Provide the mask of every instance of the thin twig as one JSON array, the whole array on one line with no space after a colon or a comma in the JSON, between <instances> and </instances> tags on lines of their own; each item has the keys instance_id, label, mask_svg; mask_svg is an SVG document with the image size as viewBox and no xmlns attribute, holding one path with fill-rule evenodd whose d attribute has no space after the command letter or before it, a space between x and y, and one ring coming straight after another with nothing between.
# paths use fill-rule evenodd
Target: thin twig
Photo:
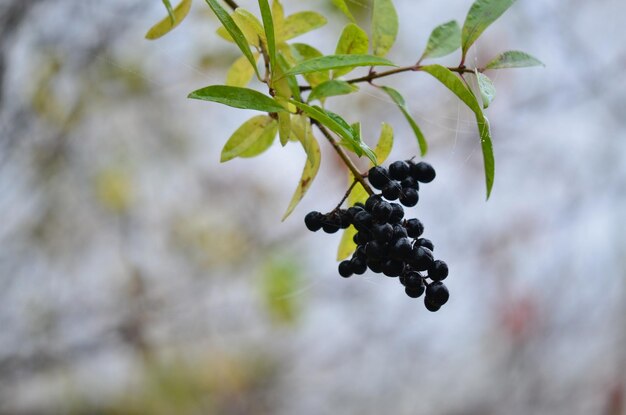
<instances>
[{"instance_id":1,"label":"thin twig","mask_svg":"<svg viewBox=\"0 0 626 415\"><path fill-rule=\"evenodd\" d=\"M233 11L237 9L240 6L233 0L224 0L225 2Z\"/></svg>"},{"instance_id":2,"label":"thin twig","mask_svg":"<svg viewBox=\"0 0 626 415\"><path fill-rule=\"evenodd\" d=\"M347 191L344 196L338 204L333 211L335 211L339 210L343 203L346 201L356 185L356 184L360 183L355 179Z\"/></svg>"}]
</instances>

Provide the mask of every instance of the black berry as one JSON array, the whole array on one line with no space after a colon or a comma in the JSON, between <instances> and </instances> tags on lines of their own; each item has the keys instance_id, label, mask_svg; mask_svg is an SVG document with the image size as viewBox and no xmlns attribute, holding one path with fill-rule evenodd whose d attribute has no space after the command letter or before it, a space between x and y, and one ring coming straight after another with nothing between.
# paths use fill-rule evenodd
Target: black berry
<instances>
[{"instance_id":1,"label":"black berry","mask_svg":"<svg viewBox=\"0 0 626 415\"><path fill-rule=\"evenodd\" d=\"M396 224L396 223L400 223L404 217L404 210L400 204L395 203L391 203L392 211L392 212L389 219L389 223Z\"/></svg>"},{"instance_id":2,"label":"black berry","mask_svg":"<svg viewBox=\"0 0 626 415\"><path fill-rule=\"evenodd\" d=\"M414 298L418 298L424 293L424 289L423 284L422 286L416 287L407 287L405 288L405 292L409 297Z\"/></svg>"},{"instance_id":3,"label":"black berry","mask_svg":"<svg viewBox=\"0 0 626 415\"><path fill-rule=\"evenodd\" d=\"M353 275L351 261L342 261L339 265L338 270L340 275L345 278L348 278Z\"/></svg>"},{"instance_id":4,"label":"black berry","mask_svg":"<svg viewBox=\"0 0 626 415\"><path fill-rule=\"evenodd\" d=\"M404 161L396 161L389 166L389 175L392 179L400 181L405 179L409 175L410 171L410 167L408 163Z\"/></svg>"},{"instance_id":5,"label":"black berry","mask_svg":"<svg viewBox=\"0 0 626 415\"><path fill-rule=\"evenodd\" d=\"M385 199L393 201L393 200L397 200L400 196L402 192L402 189L399 183L394 181L390 181L382 190L382 194Z\"/></svg>"},{"instance_id":6,"label":"black berry","mask_svg":"<svg viewBox=\"0 0 626 415\"><path fill-rule=\"evenodd\" d=\"M383 167L379 166L375 166L370 169L368 173L368 179L371 185L376 189L381 190L388 184L390 180L388 171Z\"/></svg>"},{"instance_id":7,"label":"black berry","mask_svg":"<svg viewBox=\"0 0 626 415\"><path fill-rule=\"evenodd\" d=\"M434 245L430 239L424 238L420 238L416 240L416 244L420 246L428 249L431 251L435 250L434 249Z\"/></svg>"},{"instance_id":8,"label":"black berry","mask_svg":"<svg viewBox=\"0 0 626 415\"><path fill-rule=\"evenodd\" d=\"M399 198L401 203L405 206L408 207L412 207L418 204L419 196L418 191L413 188L403 188L401 194Z\"/></svg>"},{"instance_id":9,"label":"black berry","mask_svg":"<svg viewBox=\"0 0 626 415\"><path fill-rule=\"evenodd\" d=\"M431 266L428 271L428 275L431 280L436 281L441 281L447 278L449 270L447 265L444 261L440 260L435 260Z\"/></svg>"},{"instance_id":10,"label":"black berry","mask_svg":"<svg viewBox=\"0 0 626 415\"><path fill-rule=\"evenodd\" d=\"M411 166L411 176L418 181L424 183L428 183L433 181L436 175L434 168L429 164L425 162L420 162Z\"/></svg>"},{"instance_id":11,"label":"black berry","mask_svg":"<svg viewBox=\"0 0 626 415\"><path fill-rule=\"evenodd\" d=\"M444 305L448 301L449 297L449 292L446 286L441 282L432 282L426 289L426 297L433 303L439 306Z\"/></svg>"},{"instance_id":12,"label":"black berry","mask_svg":"<svg viewBox=\"0 0 626 415\"><path fill-rule=\"evenodd\" d=\"M365 273L367 269L366 261L362 259L357 257L354 257L350 260L351 268L354 274L361 275Z\"/></svg>"},{"instance_id":13,"label":"black berry","mask_svg":"<svg viewBox=\"0 0 626 415\"><path fill-rule=\"evenodd\" d=\"M417 238L422 235L424 231L424 227L422 223L422 222L417 219L411 219L405 222L405 227L407 231L408 236L412 238Z\"/></svg>"},{"instance_id":14,"label":"black berry","mask_svg":"<svg viewBox=\"0 0 626 415\"><path fill-rule=\"evenodd\" d=\"M306 227L311 231L315 232L321 229L323 225L324 216L321 212L313 211L306 215L304 219Z\"/></svg>"}]
</instances>

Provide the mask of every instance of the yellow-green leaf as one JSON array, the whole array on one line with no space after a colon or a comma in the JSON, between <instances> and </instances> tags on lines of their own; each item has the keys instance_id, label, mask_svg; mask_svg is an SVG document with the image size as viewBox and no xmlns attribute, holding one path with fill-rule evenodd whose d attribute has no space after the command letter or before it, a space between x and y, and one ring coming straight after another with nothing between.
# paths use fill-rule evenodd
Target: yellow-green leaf
<instances>
[{"instance_id":1,"label":"yellow-green leaf","mask_svg":"<svg viewBox=\"0 0 626 415\"><path fill-rule=\"evenodd\" d=\"M392 99L397 105L409 123L418 141L419 146L421 155L424 156L428 149L428 145L424 136L421 130L412 116L408 108L405 100L401 94L396 90L390 87L383 86L382 88Z\"/></svg>"},{"instance_id":2,"label":"yellow-green leaf","mask_svg":"<svg viewBox=\"0 0 626 415\"><path fill-rule=\"evenodd\" d=\"M358 91L358 87L341 80L331 80L323 83L313 88L307 100L308 102L312 101L316 99L322 100L325 98L335 96L349 94Z\"/></svg>"},{"instance_id":3,"label":"yellow-green leaf","mask_svg":"<svg viewBox=\"0 0 626 415\"><path fill-rule=\"evenodd\" d=\"M494 69L517 68L537 66L545 66L543 63L534 57L524 52L518 51L507 51L494 58L486 67L486 69Z\"/></svg>"},{"instance_id":4,"label":"yellow-green leaf","mask_svg":"<svg viewBox=\"0 0 626 415\"><path fill-rule=\"evenodd\" d=\"M388 124L383 122L380 136L374 152L379 163L383 163L389 155L393 146L393 128ZM339 261L346 259L355 251L356 245L353 240L354 235L358 232L352 225L344 231L338 248L337 259ZM363 203L367 200L368 194L359 182L357 183L348 197L348 202L349 206L353 206L357 202ZM349 171L348 178L348 183L353 183L354 177ZM373 166L372 162L369 166Z\"/></svg>"},{"instance_id":5,"label":"yellow-green leaf","mask_svg":"<svg viewBox=\"0 0 626 415\"><path fill-rule=\"evenodd\" d=\"M300 43L295 43L290 46L289 50L291 53L291 57L286 52L285 57L288 58L292 58L292 66L297 63L300 62L323 56L321 52L308 44ZM304 74L305 80L313 87L314 87L330 79L329 71L325 70Z\"/></svg>"},{"instance_id":6,"label":"yellow-green leaf","mask_svg":"<svg viewBox=\"0 0 626 415\"><path fill-rule=\"evenodd\" d=\"M191 6L191 0L182 0L173 11L168 10L168 16L164 18L156 24L146 33L145 38L148 39L153 40L161 37L169 32L179 25L188 14ZM173 15L174 19L171 19Z\"/></svg>"},{"instance_id":7,"label":"yellow-green leaf","mask_svg":"<svg viewBox=\"0 0 626 415\"><path fill-rule=\"evenodd\" d=\"M259 4L262 16L264 31L267 42L267 52L269 56L269 61L270 67L273 73L276 63L276 38L273 19L272 14L268 0L259 0Z\"/></svg>"},{"instance_id":8,"label":"yellow-green leaf","mask_svg":"<svg viewBox=\"0 0 626 415\"><path fill-rule=\"evenodd\" d=\"M461 29L456 21L450 21L435 28L430 35L426 48L420 60L420 61L426 58L434 58L446 56L460 48L461 44Z\"/></svg>"},{"instance_id":9,"label":"yellow-green leaf","mask_svg":"<svg viewBox=\"0 0 626 415\"><path fill-rule=\"evenodd\" d=\"M468 50L484 31L508 9L517 0L476 0L472 5L465 20L462 31L462 49L463 57L465 57Z\"/></svg>"},{"instance_id":10,"label":"yellow-green leaf","mask_svg":"<svg viewBox=\"0 0 626 415\"><path fill-rule=\"evenodd\" d=\"M319 145L313 135L311 125L307 117L301 116L293 116L298 119L295 123L293 130L298 137L306 153L307 158L300 181L285 214L281 220L285 220L293 211L310 187L319 169L321 158L321 154Z\"/></svg>"},{"instance_id":11,"label":"yellow-green leaf","mask_svg":"<svg viewBox=\"0 0 626 415\"><path fill-rule=\"evenodd\" d=\"M343 12L346 17L353 22L355 22L356 21L354 17L350 11L345 1L346 0L332 0L332 3L342 12Z\"/></svg>"},{"instance_id":12,"label":"yellow-green leaf","mask_svg":"<svg viewBox=\"0 0 626 415\"><path fill-rule=\"evenodd\" d=\"M280 142L283 147L288 143L291 133L291 115L288 113L278 113L279 133Z\"/></svg>"},{"instance_id":13,"label":"yellow-green leaf","mask_svg":"<svg viewBox=\"0 0 626 415\"><path fill-rule=\"evenodd\" d=\"M266 112L283 112L287 110L272 98L252 89L219 85L215 85L199 89L189 94L188 98L216 102L236 108L256 110Z\"/></svg>"},{"instance_id":14,"label":"yellow-green leaf","mask_svg":"<svg viewBox=\"0 0 626 415\"><path fill-rule=\"evenodd\" d=\"M354 54L366 54L369 49L369 39L367 34L364 30L354 23L350 23L344 27L336 48L335 53L337 55ZM333 70L333 79L347 74L354 69L349 67Z\"/></svg>"},{"instance_id":15,"label":"yellow-green leaf","mask_svg":"<svg viewBox=\"0 0 626 415\"><path fill-rule=\"evenodd\" d=\"M227 72L226 85L230 86L241 87L245 87L250 82L254 75L254 69L248 60L246 56L240 56L232 65ZM258 60L260 55L258 53L254 53L253 56L256 63Z\"/></svg>"},{"instance_id":16,"label":"yellow-green leaf","mask_svg":"<svg viewBox=\"0 0 626 415\"><path fill-rule=\"evenodd\" d=\"M243 8L239 7L230 16L242 33L247 43L256 47L260 47L260 40L265 43L266 42L264 29L260 21L251 13ZM220 27L217 31L217 34L228 41L234 41L228 30L224 27Z\"/></svg>"},{"instance_id":17,"label":"yellow-green leaf","mask_svg":"<svg viewBox=\"0 0 626 415\"><path fill-rule=\"evenodd\" d=\"M323 26L327 23L326 18L318 13L311 11L303 11L291 15L285 18L281 31L277 34L277 38L281 41L289 40Z\"/></svg>"},{"instance_id":18,"label":"yellow-green leaf","mask_svg":"<svg viewBox=\"0 0 626 415\"><path fill-rule=\"evenodd\" d=\"M220 162L225 162L237 157L252 157L261 153L271 146L277 131L277 121L266 115L259 115L250 119L240 126L231 136L222 149Z\"/></svg>"},{"instance_id":19,"label":"yellow-green leaf","mask_svg":"<svg viewBox=\"0 0 626 415\"><path fill-rule=\"evenodd\" d=\"M384 58L370 55L328 55L306 60L298 63L289 70L286 74L302 74L341 68L363 66L397 66L390 61Z\"/></svg>"},{"instance_id":20,"label":"yellow-green leaf","mask_svg":"<svg viewBox=\"0 0 626 415\"><path fill-rule=\"evenodd\" d=\"M398 31L398 16L392 0L373 0L372 28L372 38L373 54L377 56L386 56L389 51L395 42Z\"/></svg>"},{"instance_id":21,"label":"yellow-green leaf","mask_svg":"<svg viewBox=\"0 0 626 415\"><path fill-rule=\"evenodd\" d=\"M284 255L279 257L271 259L263 269L262 290L264 299L269 312L272 317L276 322L284 324L293 324L301 313L300 295L292 295L301 288L300 269L297 264L292 261L289 256Z\"/></svg>"}]
</instances>

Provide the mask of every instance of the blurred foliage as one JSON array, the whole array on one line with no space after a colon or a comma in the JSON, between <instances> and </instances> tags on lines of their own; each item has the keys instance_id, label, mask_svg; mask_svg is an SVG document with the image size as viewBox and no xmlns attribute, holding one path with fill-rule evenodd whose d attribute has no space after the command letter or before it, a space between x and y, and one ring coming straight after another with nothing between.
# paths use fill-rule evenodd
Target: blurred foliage
<instances>
[{"instance_id":1,"label":"blurred foliage","mask_svg":"<svg viewBox=\"0 0 626 415\"><path fill-rule=\"evenodd\" d=\"M262 291L266 306L272 319L278 323L291 324L295 323L299 317L302 311L302 294L301 289L302 283L301 268L294 260L285 256L280 258L273 258L264 266L262 278Z\"/></svg>"}]
</instances>

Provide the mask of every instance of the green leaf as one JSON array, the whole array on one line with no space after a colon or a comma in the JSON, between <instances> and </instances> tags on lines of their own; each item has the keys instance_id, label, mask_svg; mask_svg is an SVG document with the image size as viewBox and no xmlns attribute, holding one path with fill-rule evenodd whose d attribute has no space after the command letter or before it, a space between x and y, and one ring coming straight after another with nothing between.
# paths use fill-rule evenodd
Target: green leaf
<instances>
[{"instance_id":1,"label":"green leaf","mask_svg":"<svg viewBox=\"0 0 626 415\"><path fill-rule=\"evenodd\" d=\"M191 7L191 0L182 0L174 10L171 10L171 5L167 2L163 1L168 11L168 16L164 18L156 24L146 33L145 38L152 40L162 37L179 25L188 14Z\"/></svg>"},{"instance_id":2,"label":"green leaf","mask_svg":"<svg viewBox=\"0 0 626 415\"><path fill-rule=\"evenodd\" d=\"M350 11L345 1L346 0L331 0L333 4L334 5L342 12L343 12L346 17L353 22L357 22L356 21L354 17Z\"/></svg>"},{"instance_id":3,"label":"green leaf","mask_svg":"<svg viewBox=\"0 0 626 415\"><path fill-rule=\"evenodd\" d=\"M246 39L242 32L233 19L221 6L217 0L205 0L209 6L213 11L227 31L254 68L257 75L260 79L260 75L256 66L256 61L249 47Z\"/></svg>"},{"instance_id":4,"label":"green leaf","mask_svg":"<svg viewBox=\"0 0 626 415\"><path fill-rule=\"evenodd\" d=\"M446 68L440 65L430 65L420 68L424 71L436 78L452 92L472 110L475 114L479 131L484 162L484 166L487 192L487 199L489 198L493 186L495 173L495 161L493 151L493 147L488 119L484 115L481 107L473 93L468 90L461 80L452 72Z\"/></svg>"},{"instance_id":5,"label":"green leaf","mask_svg":"<svg viewBox=\"0 0 626 415\"><path fill-rule=\"evenodd\" d=\"M278 37L281 41L289 40L323 26L327 23L327 19L318 13L311 11L305 11L293 14L285 18L283 27Z\"/></svg>"},{"instance_id":6,"label":"green leaf","mask_svg":"<svg viewBox=\"0 0 626 415\"><path fill-rule=\"evenodd\" d=\"M313 88L307 100L309 102L317 99L321 100L328 97L349 94L359 90L356 86L343 81L337 80L331 80L323 83Z\"/></svg>"},{"instance_id":7,"label":"green leaf","mask_svg":"<svg viewBox=\"0 0 626 415\"><path fill-rule=\"evenodd\" d=\"M450 21L435 28L430 35L426 48L420 60L420 61L427 58L436 58L445 56L452 53L461 47L461 29L456 21Z\"/></svg>"},{"instance_id":8,"label":"green leaf","mask_svg":"<svg viewBox=\"0 0 626 415\"><path fill-rule=\"evenodd\" d=\"M476 70L475 72L477 79L477 81L481 95L484 109L488 108L491 103L495 97L496 93L496 90L490 78Z\"/></svg>"},{"instance_id":9,"label":"green leaf","mask_svg":"<svg viewBox=\"0 0 626 415\"><path fill-rule=\"evenodd\" d=\"M389 51L395 42L398 31L398 17L392 0L373 0L372 28L372 38L373 54L377 56L386 56Z\"/></svg>"},{"instance_id":10,"label":"green leaf","mask_svg":"<svg viewBox=\"0 0 626 415\"><path fill-rule=\"evenodd\" d=\"M296 43L289 46L288 50L292 52L293 60L294 58L293 64L315 58L323 56L321 52L308 44ZM314 87L330 79L329 71L320 71L304 74L304 77L309 84Z\"/></svg>"},{"instance_id":11,"label":"green leaf","mask_svg":"<svg viewBox=\"0 0 626 415\"><path fill-rule=\"evenodd\" d=\"M301 74L340 68L363 66L396 66L387 59L370 55L328 55L311 59L298 63L287 72L287 74Z\"/></svg>"},{"instance_id":12,"label":"green leaf","mask_svg":"<svg viewBox=\"0 0 626 415\"><path fill-rule=\"evenodd\" d=\"M282 5L279 0L273 0L271 12L272 12L274 27L275 34L277 33L281 33L284 22L284 10ZM275 42L278 44L279 42Z\"/></svg>"},{"instance_id":13,"label":"green leaf","mask_svg":"<svg viewBox=\"0 0 626 415\"><path fill-rule=\"evenodd\" d=\"M300 90L298 83L294 75L288 75L286 77L288 85L291 91L292 96L298 101L302 101ZM280 71L284 74L288 70L290 66L286 59L281 52L278 56L278 60Z\"/></svg>"},{"instance_id":14,"label":"green leaf","mask_svg":"<svg viewBox=\"0 0 626 415\"><path fill-rule=\"evenodd\" d=\"M279 136L281 145L284 146L288 143L291 133L291 115L288 113L282 112L278 114Z\"/></svg>"},{"instance_id":15,"label":"green leaf","mask_svg":"<svg viewBox=\"0 0 626 415\"><path fill-rule=\"evenodd\" d=\"M276 135L278 127L277 121L270 117L265 115L260 115L252 118L240 126L232 135L226 143L222 150L220 162L225 162L237 157L253 157L261 153L270 147Z\"/></svg>"},{"instance_id":16,"label":"green leaf","mask_svg":"<svg viewBox=\"0 0 626 415\"><path fill-rule=\"evenodd\" d=\"M230 16L242 32L248 44L259 48L261 40L265 45L266 41L264 30L262 24L252 13L241 7L238 7ZM222 26L217 30L217 34L228 41L235 42L226 28Z\"/></svg>"},{"instance_id":17,"label":"green leaf","mask_svg":"<svg viewBox=\"0 0 626 415\"><path fill-rule=\"evenodd\" d=\"M394 101L401 111L409 123L418 141L420 149L421 155L424 156L428 149L428 145L424 136L421 130L411 115L408 108L405 100L401 94L396 90L390 87L383 86L382 88L390 97Z\"/></svg>"},{"instance_id":18,"label":"green leaf","mask_svg":"<svg viewBox=\"0 0 626 415\"><path fill-rule=\"evenodd\" d=\"M524 52L518 51L508 51L501 54L491 61L486 67L486 69L495 69L516 68L538 66L545 66L543 63L534 57Z\"/></svg>"},{"instance_id":19,"label":"green leaf","mask_svg":"<svg viewBox=\"0 0 626 415\"><path fill-rule=\"evenodd\" d=\"M383 123L382 127L382 131L374 152L379 163L382 164L387 158L391 151L393 144L393 129L389 124ZM344 231L338 248L337 259L339 261L346 259L355 251L357 245L353 242L353 238L357 231L352 225ZM357 183L348 197L348 205L351 206L358 202L364 203L368 197L367 193L360 183ZM349 181L350 185L354 180L354 176L349 172Z\"/></svg>"},{"instance_id":20,"label":"green leaf","mask_svg":"<svg viewBox=\"0 0 626 415\"><path fill-rule=\"evenodd\" d=\"M274 321L281 324L288 325L295 323L301 314L302 309L301 300L302 296L293 294L302 288L301 268L293 260L291 256L284 255L270 259L263 269L261 284L262 299L263 298L268 311Z\"/></svg>"},{"instance_id":21,"label":"green leaf","mask_svg":"<svg viewBox=\"0 0 626 415\"><path fill-rule=\"evenodd\" d=\"M227 72L226 85L231 86L240 87L244 87L248 85L254 75L254 69L251 65L246 56L240 56L232 65ZM255 58L255 62L258 61L259 55L258 53L254 53L253 56Z\"/></svg>"},{"instance_id":22,"label":"green leaf","mask_svg":"<svg viewBox=\"0 0 626 415\"><path fill-rule=\"evenodd\" d=\"M319 169L321 158L321 154L319 145L313 135L311 125L306 117L297 115L292 129L300 141L307 155L307 161L305 164L302 175L297 188L287 209L282 219L284 221L293 211L310 187Z\"/></svg>"},{"instance_id":23,"label":"green leaf","mask_svg":"<svg viewBox=\"0 0 626 415\"><path fill-rule=\"evenodd\" d=\"M503 14L517 0L476 0L471 7L466 18L462 31L462 52L464 57L471 46L489 26Z\"/></svg>"},{"instance_id":24,"label":"green leaf","mask_svg":"<svg viewBox=\"0 0 626 415\"><path fill-rule=\"evenodd\" d=\"M166 8L167 11L170 18L171 23L174 24L175 24L177 19L176 19L173 8L170 1L168 0L162 0L163 3Z\"/></svg>"},{"instance_id":25,"label":"green leaf","mask_svg":"<svg viewBox=\"0 0 626 415\"><path fill-rule=\"evenodd\" d=\"M267 49L268 51L270 68L273 70L276 66L276 45L275 32L271 9L268 0L259 0L259 5L261 12L263 23L264 31L267 42Z\"/></svg>"},{"instance_id":26,"label":"green leaf","mask_svg":"<svg viewBox=\"0 0 626 415\"><path fill-rule=\"evenodd\" d=\"M197 90L189 94L188 98L196 99L215 102L237 108L246 109L251 109L266 112L281 112L286 111L283 107L273 99L257 91L246 88L218 85L213 85Z\"/></svg>"},{"instance_id":27,"label":"green leaf","mask_svg":"<svg viewBox=\"0 0 626 415\"><path fill-rule=\"evenodd\" d=\"M350 23L344 27L336 48L335 55L358 54L367 54L369 47L369 39L367 33L361 28L354 23ZM343 68L333 71L333 78L339 77L351 72L354 68Z\"/></svg>"}]
</instances>

